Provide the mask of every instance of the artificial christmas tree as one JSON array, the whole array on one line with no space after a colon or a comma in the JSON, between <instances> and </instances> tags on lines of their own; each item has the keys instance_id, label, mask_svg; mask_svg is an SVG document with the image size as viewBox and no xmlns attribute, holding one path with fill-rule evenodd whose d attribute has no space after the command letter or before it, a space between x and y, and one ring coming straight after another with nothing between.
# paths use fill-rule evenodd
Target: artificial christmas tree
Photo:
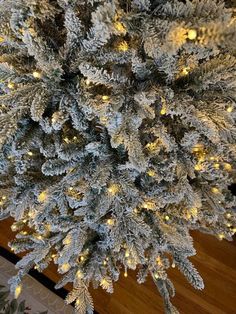
<instances>
[{"instance_id":1,"label":"artificial christmas tree","mask_svg":"<svg viewBox=\"0 0 236 314\"><path fill-rule=\"evenodd\" d=\"M112 282L118 280L121 273L127 276L128 269L137 269L139 283L144 282L147 275L151 275L164 300L166 313L178 313L170 301L175 289L166 274L170 265L177 266L195 288L203 289L203 280L187 258L195 253L189 230L197 229L230 240L235 232L235 199L229 188L234 179L236 146L235 110L236 86L236 17L232 2L212 0L177 1L149 0L112 1L96 0L0 0L0 80L0 124L0 202L1 218L14 217L13 231L18 232L10 247L17 253L28 251L17 265L19 272L11 281L11 287L17 296L21 291L21 279L33 266L42 272L53 259L63 277L57 287L73 282L74 288L67 298L68 303L74 302L78 313L93 312L93 303L88 291L89 283L112 292Z\"/></svg>"}]
</instances>

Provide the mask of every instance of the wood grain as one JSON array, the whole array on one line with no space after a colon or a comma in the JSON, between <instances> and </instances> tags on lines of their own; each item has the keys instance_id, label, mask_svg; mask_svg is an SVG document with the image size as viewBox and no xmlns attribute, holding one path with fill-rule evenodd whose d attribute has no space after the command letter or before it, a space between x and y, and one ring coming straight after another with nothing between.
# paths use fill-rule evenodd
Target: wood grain
<instances>
[{"instance_id":1,"label":"wood grain","mask_svg":"<svg viewBox=\"0 0 236 314\"><path fill-rule=\"evenodd\" d=\"M173 301L174 305L178 308L181 314L236 314L236 241L233 242L221 241L211 236L202 234L198 232L194 232L193 234L197 255L191 259L203 278L205 283L205 289L202 291L197 291L190 286L182 274L176 269L170 269L169 274L176 288L176 295ZM145 284L139 285L136 281L136 275L134 271L130 271L128 278L121 277L119 281L114 285L114 294L108 294L100 288L96 290L91 289L94 300L96 310L101 314L152 314L163 313L163 306L162 301L150 277ZM9 249L7 244L14 236L10 228L12 220L8 219L0 222L0 245L5 248ZM55 265L52 265L43 273L52 280L56 282L61 276L57 274ZM72 287L69 285L65 287L69 290Z\"/></svg>"}]
</instances>

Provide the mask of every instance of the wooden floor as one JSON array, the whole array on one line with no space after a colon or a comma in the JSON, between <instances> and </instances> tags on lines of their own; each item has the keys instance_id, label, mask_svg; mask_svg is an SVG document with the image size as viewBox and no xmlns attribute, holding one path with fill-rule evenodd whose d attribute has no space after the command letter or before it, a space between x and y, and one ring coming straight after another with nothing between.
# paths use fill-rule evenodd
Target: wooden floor
<instances>
[{"instance_id":1,"label":"wooden floor","mask_svg":"<svg viewBox=\"0 0 236 314\"><path fill-rule=\"evenodd\" d=\"M174 305L178 308L181 314L221 314L225 313L230 314L236 314L236 241L232 242L220 241L210 236L196 232L193 234L195 242L195 247L198 253L192 260L192 261L204 279L205 287L204 291L196 291L188 284L182 274L175 269L171 269L169 273L176 287L176 295L173 301ZM95 308L100 314L126 314L130 313L141 314L146 314L163 313L162 301L150 277L145 284L139 285L136 281L135 272L130 272L127 278L122 277L115 285L115 292L112 294L107 294L101 289L91 291L94 298ZM10 230L10 220L0 221L0 245L7 249L7 243L11 240L13 235ZM55 282L59 278L55 266L51 265L44 273ZM70 290L70 285L66 287Z\"/></svg>"}]
</instances>

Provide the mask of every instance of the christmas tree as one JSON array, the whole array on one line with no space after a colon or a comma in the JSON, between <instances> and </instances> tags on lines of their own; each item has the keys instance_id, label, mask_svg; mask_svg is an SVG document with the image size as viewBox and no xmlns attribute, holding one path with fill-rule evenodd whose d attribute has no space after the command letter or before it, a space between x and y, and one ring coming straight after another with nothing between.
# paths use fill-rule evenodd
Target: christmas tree
<instances>
[{"instance_id":1,"label":"christmas tree","mask_svg":"<svg viewBox=\"0 0 236 314\"><path fill-rule=\"evenodd\" d=\"M235 106L236 94L236 12L231 1L199 0L0 0L0 218L4 219L10 216L16 219L11 229L17 234L10 246L15 253L28 252L17 264L18 274L10 280L12 290L18 297L22 288L21 280L32 267L42 271L53 261L58 265L58 272L63 274L57 289L72 281L74 287L65 301L74 303L78 313L93 313L93 303L88 290L88 286L101 287L109 292L113 292L113 282L118 280L120 275L127 276L128 269L136 269L139 283L144 282L147 275L151 275L164 301L166 313L178 313L169 300L175 290L167 275L169 267L176 265L196 289L204 288L202 279L187 257L196 254L189 231L196 229L230 241L236 231L235 198L229 188L234 181L236 148Z\"/></svg>"}]
</instances>

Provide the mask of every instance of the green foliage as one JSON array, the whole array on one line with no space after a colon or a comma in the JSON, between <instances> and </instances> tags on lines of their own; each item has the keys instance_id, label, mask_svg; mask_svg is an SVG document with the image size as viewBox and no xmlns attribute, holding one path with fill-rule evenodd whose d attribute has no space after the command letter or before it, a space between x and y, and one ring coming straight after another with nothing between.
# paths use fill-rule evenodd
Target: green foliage
<instances>
[{"instance_id":1,"label":"green foliage","mask_svg":"<svg viewBox=\"0 0 236 314\"><path fill-rule=\"evenodd\" d=\"M124 270L139 268L138 282L143 282L150 273L164 299L166 313L178 313L170 301L175 289L168 278L168 269L173 260L191 284L198 289L204 288L202 279L187 257L196 254L189 231L196 229L230 240L235 232L236 217L235 213L236 201L229 188L235 177L236 143L236 92L235 77L236 27L235 10L229 1L207 0L131 0L127 1L119 0L54 0L5 0L0 10L0 219L12 216L15 220L16 238L11 244L14 252L28 252L17 265L19 272L9 281L13 292L27 272L34 266L41 272L53 261L62 275L57 287L73 282L73 289L66 299L68 303L75 302L78 313L92 312L93 306L88 290L89 284L113 292L113 284Z\"/></svg>"}]
</instances>

